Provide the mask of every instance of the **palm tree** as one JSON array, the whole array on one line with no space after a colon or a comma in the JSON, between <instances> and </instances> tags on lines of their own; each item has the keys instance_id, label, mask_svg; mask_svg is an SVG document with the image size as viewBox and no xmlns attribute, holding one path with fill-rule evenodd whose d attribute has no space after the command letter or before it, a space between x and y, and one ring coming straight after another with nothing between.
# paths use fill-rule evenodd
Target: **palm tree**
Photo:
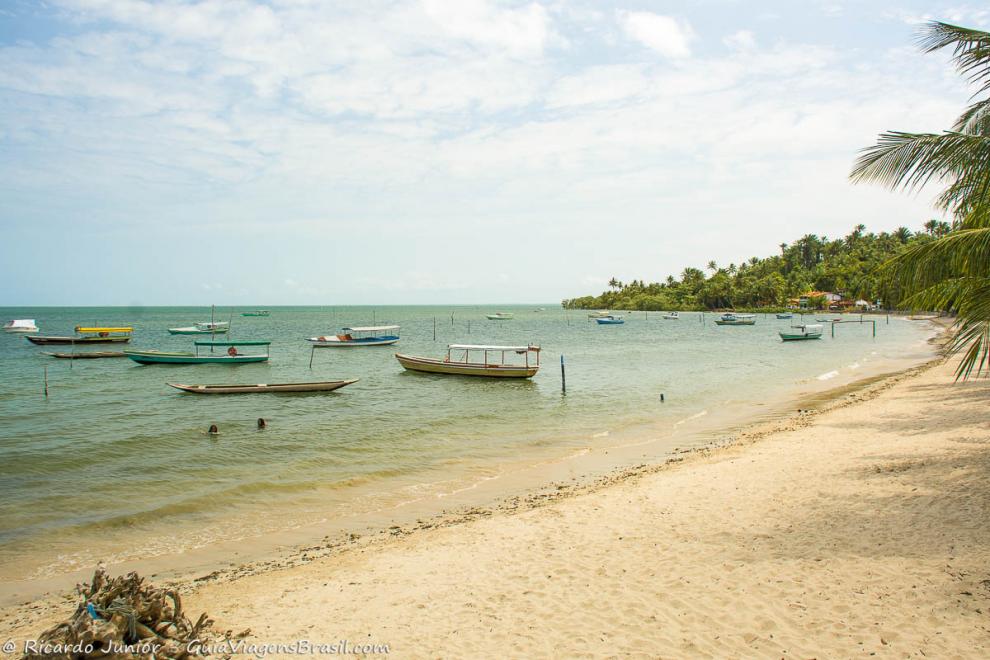
<instances>
[{"instance_id":1,"label":"palm tree","mask_svg":"<svg viewBox=\"0 0 990 660\"><path fill-rule=\"evenodd\" d=\"M937 219L925 224L925 228L935 239L912 246L886 264L883 269L891 287L905 297L902 302L915 308L956 311L956 332L948 347L949 352L963 354L956 373L958 379L990 370L990 165L990 98L982 98L968 107L949 130L940 134L891 132L881 134L875 146L863 149L850 176L854 182L876 182L893 189L916 190L933 181L947 184L937 200L937 208L953 216L955 229L948 232ZM990 93L990 33L933 21L922 30L919 42L925 53L951 47L953 60L959 72L977 87L977 96Z\"/></svg>"},{"instance_id":2,"label":"palm tree","mask_svg":"<svg viewBox=\"0 0 990 660\"><path fill-rule=\"evenodd\" d=\"M904 244L908 242L912 235L912 232L907 228L902 226L897 228L893 235L900 243Z\"/></svg>"},{"instance_id":3,"label":"palm tree","mask_svg":"<svg viewBox=\"0 0 990 660\"><path fill-rule=\"evenodd\" d=\"M715 260L710 260L707 265L707 268L713 272L713 273L717 271L718 269L717 264Z\"/></svg>"}]
</instances>

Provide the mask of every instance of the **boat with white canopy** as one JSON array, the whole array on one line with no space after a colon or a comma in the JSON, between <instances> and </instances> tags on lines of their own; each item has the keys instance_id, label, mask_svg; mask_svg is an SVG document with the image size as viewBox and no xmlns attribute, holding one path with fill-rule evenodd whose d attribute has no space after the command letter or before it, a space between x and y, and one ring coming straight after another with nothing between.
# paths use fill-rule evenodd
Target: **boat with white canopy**
<instances>
[{"instance_id":1,"label":"boat with white canopy","mask_svg":"<svg viewBox=\"0 0 990 660\"><path fill-rule=\"evenodd\" d=\"M819 324L811 325L803 325L792 325L790 330L783 330L778 332L780 338L785 341L820 339L823 334L823 326Z\"/></svg>"},{"instance_id":2,"label":"boat with white canopy","mask_svg":"<svg viewBox=\"0 0 990 660\"><path fill-rule=\"evenodd\" d=\"M738 326L749 325L755 325L756 321L755 314L746 314L726 313L714 321L718 325Z\"/></svg>"},{"instance_id":3,"label":"boat with white canopy","mask_svg":"<svg viewBox=\"0 0 990 660\"><path fill-rule=\"evenodd\" d=\"M382 346L396 344L400 339L399 333L400 325L385 325L383 326L349 327L342 328L340 334L315 337L307 339L314 347L345 347L368 346Z\"/></svg>"},{"instance_id":4,"label":"boat with white canopy","mask_svg":"<svg viewBox=\"0 0 990 660\"><path fill-rule=\"evenodd\" d=\"M12 320L2 326L4 331L10 333L34 333L39 331L34 319L18 319L16 320Z\"/></svg>"},{"instance_id":5,"label":"boat with white canopy","mask_svg":"<svg viewBox=\"0 0 990 660\"><path fill-rule=\"evenodd\" d=\"M540 346L521 346L452 344L448 345L446 358L441 359L395 354L396 358L406 370L438 374L509 378L531 378L538 372L540 365ZM535 355L535 362L531 362L530 354ZM510 361L513 355L517 357L515 361Z\"/></svg>"}]
</instances>

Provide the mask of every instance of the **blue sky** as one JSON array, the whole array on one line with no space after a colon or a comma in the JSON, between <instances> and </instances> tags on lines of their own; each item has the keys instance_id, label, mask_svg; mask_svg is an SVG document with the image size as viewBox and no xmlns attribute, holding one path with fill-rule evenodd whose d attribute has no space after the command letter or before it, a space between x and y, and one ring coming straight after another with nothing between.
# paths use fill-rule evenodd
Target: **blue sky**
<instances>
[{"instance_id":1,"label":"blue sky","mask_svg":"<svg viewBox=\"0 0 990 660\"><path fill-rule=\"evenodd\" d=\"M725 264L767 254L808 232L840 237L861 221L874 231L920 225L932 216L929 194L910 196L847 183L856 152L885 130L938 131L948 127L972 94L940 54L920 55L913 43L920 23L932 18L987 29L990 13L976 4L925 2L489 2L474 0L405 2L56 0L42 3L13 0L0 5L0 305L121 304L391 304L555 301L602 290L611 276L657 280L713 259Z\"/></svg>"}]
</instances>

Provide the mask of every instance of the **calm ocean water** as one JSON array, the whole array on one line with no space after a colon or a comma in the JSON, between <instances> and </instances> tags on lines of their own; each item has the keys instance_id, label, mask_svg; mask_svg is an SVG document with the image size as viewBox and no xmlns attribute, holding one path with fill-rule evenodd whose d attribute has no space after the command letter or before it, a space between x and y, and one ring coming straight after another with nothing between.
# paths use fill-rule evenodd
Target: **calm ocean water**
<instances>
[{"instance_id":1,"label":"calm ocean water","mask_svg":"<svg viewBox=\"0 0 990 660\"><path fill-rule=\"evenodd\" d=\"M67 572L102 558L124 560L185 551L224 538L246 538L342 517L354 519L409 501L439 499L497 478L513 466L565 459L590 447L604 447L640 436L659 437L685 421L731 409L742 414L801 389L813 389L923 359L932 353L925 341L933 331L925 324L879 317L875 340L869 324L843 325L822 341L781 343L776 332L791 323L761 316L755 327L715 327L714 315L682 314L681 321L663 321L658 313L634 313L623 326L598 326L583 313L548 306L545 312L526 307L273 307L270 318L240 317L249 308L217 308L217 318L232 321L231 338L273 340L271 362L251 365L139 365L127 359L80 361L57 360L20 336L0 334L0 578L21 579ZM134 325L133 347L189 350L194 338L167 335L166 328L210 319L209 308L0 308L0 319L35 318L43 334L70 334L75 324ZM544 368L532 381L517 382L433 376L403 372L392 352L440 356L448 342L541 344ZM174 391L164 383L266 383L355 378L360 382L333 394L204 397ZM312 368L306 337L331 332L342 325L400 323L402 340L396 347L316 350ZM513 321L488 322L483 315L500 310L515 312ZM559 355L567 356L567 394L561 395ZM646 459L660 458L673 447L660 443ZM50 397L42 396L43 368L48 367ZM214 439L203 432L214 422L222 433ZM267 431L254 429L258 416L270 420Z\"/></svg>"}]
</instances>

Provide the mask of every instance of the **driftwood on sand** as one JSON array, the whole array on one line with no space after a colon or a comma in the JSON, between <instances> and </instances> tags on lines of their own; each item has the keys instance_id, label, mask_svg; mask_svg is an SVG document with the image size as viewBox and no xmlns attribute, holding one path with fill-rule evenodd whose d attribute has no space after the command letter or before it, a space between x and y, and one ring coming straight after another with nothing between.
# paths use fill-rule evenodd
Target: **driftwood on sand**
<instances>
[{"instance_id":1,"label":"driftwood on sand","mask_svg":"<svg viewBox=\"0 0 990 660\"><path fill-rule=\"evenodd\" d=\"M130 658L183 658L192 655L205 655L211 645L232 639L230 631L222 634L212 630L213 621L203 612L194 624L183 612L181 598L176 590L145 585L143 578L133 572L112 579L101 566L95 572L91 583L76 586L82 601L70 619L43 632L38 639L38 653L25 653L24 659ZM247 636L248 630L235 637Z\"/></svg>"}]
</instances>

